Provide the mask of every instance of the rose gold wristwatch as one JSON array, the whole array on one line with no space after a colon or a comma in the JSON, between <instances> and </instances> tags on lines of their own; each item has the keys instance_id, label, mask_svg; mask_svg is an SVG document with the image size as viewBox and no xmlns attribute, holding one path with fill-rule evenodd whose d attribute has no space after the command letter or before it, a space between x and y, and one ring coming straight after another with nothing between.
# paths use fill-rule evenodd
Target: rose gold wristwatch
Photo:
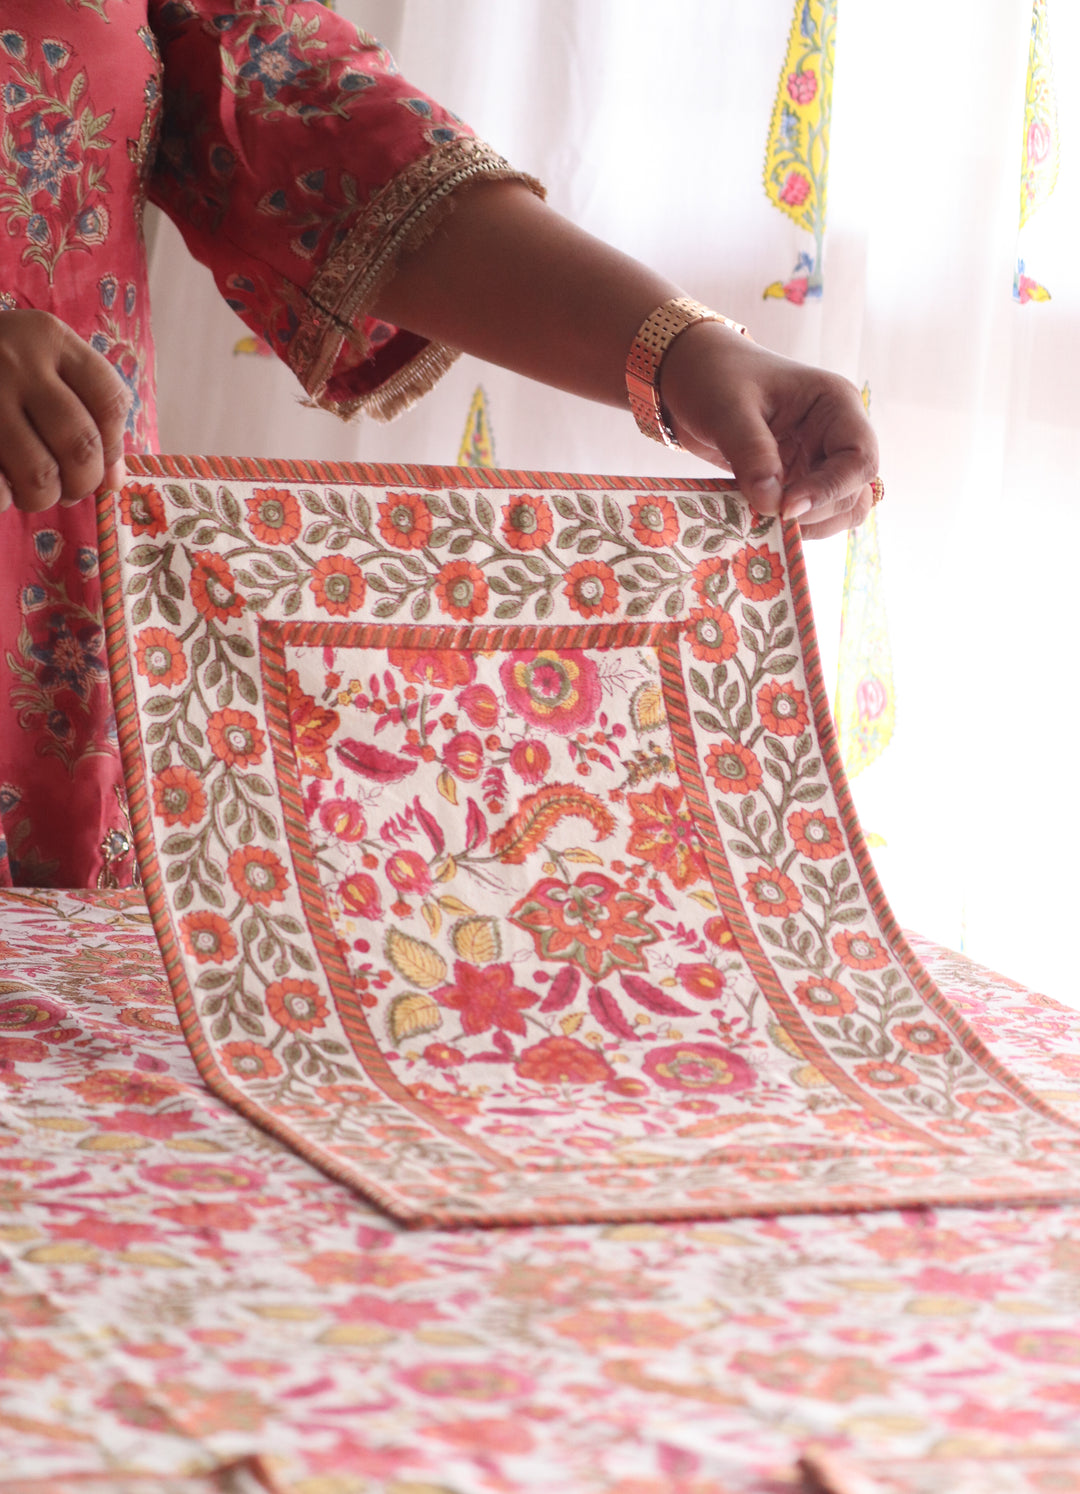
<instances>
[{"instance_id":1,"label":"rose gold wristwatch","mask_svg":"<svg viewBox=\"0 0 1080 1494\"><path fill-rule=\"evenodd\" d=\"M659 388L659 374L664 357L675 339L690 326L702 321L718 322L745 336L750 336L744 326L687 297L677 297L664 303L653 311L636 333L627 361L625 373L630 406L640 432L669 447L679 449L679 443L661 403Z\"/></svg>"}]
</instances>

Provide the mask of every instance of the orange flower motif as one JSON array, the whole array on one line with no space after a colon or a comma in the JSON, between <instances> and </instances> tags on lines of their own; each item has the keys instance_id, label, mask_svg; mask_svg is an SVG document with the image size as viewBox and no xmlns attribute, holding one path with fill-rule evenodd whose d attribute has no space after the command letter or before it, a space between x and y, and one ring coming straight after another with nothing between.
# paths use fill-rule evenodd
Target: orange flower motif
<instances>
[{"instance_id":1,"label":"orange flower motif","mask_svg":"<svg viewBox=\"0 0 1080 1494\"><path fill-rule=\"evenodd\" d=\"M523 1051L515 1065L515 1072L522 1078L546 1085L603 1083L615 1078L615 1073L607 1059L595 1049L569 1037L555 1036L544 1039Z\"/></svg>"},{"instance_id":2,"label":"orange flower motif","mask_svg":"<svg viewBox=\"0 0 1080 1494\"><path fill-rule=\"evenodd\" d=\"M572 609L584 617L591 617L608 614L618 609L618 582L614 571L605 563L592 560L580 560L566 572L563 581L564 593Z\"/></svg>"},{"instance_id":3,"label":"orange flower motif","mask_svg":"<svg viewBox=\"0 0 1080 1494\"><path fill-rule=\"evenodd\" d=\"M277 1023L290 1031L301 1031L307 1033L324 1024L328 1009L328 1005L316 985L310 980L286 979L268 985L265 992L268 1011Z\"/></svg>"},{"instance_id":4,"label":"orange flower motif","mask_svg":"<svg viewBox=\"0 0 1080 1494\"><path fill-rule=\"evenodd\" d=\"M174 765L164 769L153 781L153 800L156 813L170 826L178 823L188 827L201 819L206 810L207 802L201 779L192 771L184 766Z\"/></svg>"},{"instance_id":5,"label":"orange flower motif","mask_svg":"<svg viewBox=\"0 0 1080 1494\"><path fill-rule=\"evenodd\" d=\"M366 587L362 571L354 561L344 555L333 555L322 558L312 569L310 584L317 605L332 615L345 616L352 614L361 606L364 599Z\"/></svg>"},{"instance_id":6,"label":"orange flower motif","mask_svg":"<svg viewBox=\"0 0 1080 1494\"><path fill-rule=\"evenodd\" d=\"M891 1030L891 1035L898 1044L912 1053L935 1055L948 1051L952 1045L952 1040L944 1029L926 1020L897 1023Z\"/></svg>"},{"instance_id":7,"label":"orange flower motif","mask_svg":"<svg viewBox=\"0 0 1080 1494\"><path fill-rule=\"evenodd\" d=\"M429 541L432 530L432 516L421 494L403 492L388 492L385 501L378 505L378 530L387 544L398 550L409 551L423 548Z\"/></svg>"},{"instance_id":8,"label":"orange flower motif","mask_svg":"<svg viewBox=\"0 0 1080 1494\"><path fill-rule=\"evenodd\" d=\"M261 488L255 490L246 503L250 528L258 541L270 545L289 544L298 537L301 527L301 512L296 497L286 489Z\"/></svg>"},{"instance_id":9,"label":"orange flower motif","mask_svg":"<svg viewBox=\"0 0 1080 1494\"><path fill-rule=\"evenodd\" d=\"M705 608L715 608L721 606L721 598L727 589L729 562L725 557L711 556L698 563L694 570L693 589Z\"/></svg>"},{"instance_id":10,"label":"orange flower motif","mask_svg":"<svg viewBox=\"0 0 1080 1494\"><path fill-rule=\"evenodd\" d=\"M201 964L207 963L220 964L230 960L237 954L237 942L228 921L219 915L209 911L199 911L184 916L180 921L180 933L185 950Z\"/></svg>"},{"instance_id":11,"label":"orange flower motif","mask_svg":"<svg viewBox=\"0 0 1080 1494\"><path fill-rule=\"evenodd\" d=\"M718 1000L726 985L724 974L713 965L705 961L690 963L680 963L676 968L676 975L685 990L694 997L703 1000Z\"/></svg>"},{"instance_id":12,"label":"orange flower motif","mask_svg":"<svg viewBox=\"0 0 1080 1494\"><path fill-rule=\"evenodd\" d=\"M261 847L250 845L238 848L229 858L227 865L229 878L240 897L250 903L264 906L283 900L288 879L284 865L276 854Z\"/></svg>"},{"instance_id":13,"label":"orange flower motif","mask_svg":"<svg viewBox=\"0 0 1080 1494\"><path fill-rule=\"evenodd\" d=\"M781 683L774 681L764 685L757 695L757 707L765 729L777 736L790 736L799 734L808 724L808 713L805 695L789 681Z\"/></svg>"},{"instance_id":14,"label":"orange flower motif","mask_svg":"<svg viewBox=\"0 0 1080 1494\"><path fill-rule=\"evenodd\" d=\"M790 815L787 822L787 828L799 852L813 861L838 856L844 850L844 841L837 819L827 816L820 810L799 810Z\"/></svg>"},{"instance_id":15,"label":"orange flower motif","mask_svg":"<svg viewBox=\"0 0 1080 1494\"><path fill-rule=\"evenodd\" d=\"M212 552L195 552L189 588L192 602L200 613L209 620L225 621L239 614L244 609L244 600L236 591L234 575L225 560Z\"/></svg>"},{"instance_id":16,"label":"orange flower motif","mask_svg":"<svg viewBox=\"0 0 1080 1494\"><path fill-rule=\"evenodd\" d=\"M178 639L165 628L144 628L135 638L136 667L137 672L155 684L168 687L181 683L187 676L187 663L182 646Z\"/></svg>"},{"instance_id":17,"label":"orange flower motif","mask_svg":"<svg viewBox=\"0 0 1080 1494\"><path fill-rule=\"evenodd\" d=\"M246 1041L236 1041L225 1044L219 1051L228 1072L241 1079L268 1079L276 1077L282 1073L281 1065L271 1050L262 1045Z\"/></svg>"},{"instance_id":18,"label":"orange flower motif","mask_svg":"<svg viewBox=\"0 0 1080 1494\"><path fill-rule=\"evenodd\" d=\"M251 713L230 708L213 712L208 721L206 729L207 737L211 750L217 758L231 767L246 767L260 761L265 751L266 741L264 734L259 729L257 720Z\"/></svg>"},{"instance_id":19,"label":"orange flower motif","mask_svg":"<svg viewBox=\"0 0 1080 1494\"><path fill-rule=\"evenodd\" d=\"M797 912L801 906L801 896L793 881L779 870L760 866L745 881L744 888L757 915L785 918Z\"/></svg>"},{"instance_id":20,"label":"orange flower motif","mask_svg":"<svg viewBox=\"0 0 1080 1494\"><path fill-rule=\"evenodd\" d=\"M987 1089L958 1092L956 1098L957 1102L970 1110L987 1114L1009 1114L1018 1108L1017 1102L1007 1095Z\"/></svg>"},{"instance_id":21,"label":"orange flower motif","mask_svg":"<svg viewBox=\"0 0 1080 1494\"><path fill-rule=\"evenodd\" d=\"M488 585L480 568L467 560L454 560L443 566L436 581L435 590L439 604L443 611L460 620L470 621L484 614L488 604Z\"/></svg>"},{"instance_id":22,"label":"orange flower motif","mask_svg":"<svg viewBox=\"0 0 1080 1494\"><path fill-rule=\"evenodd\" d=\"M638 542L650 548L660 549L668 547L677 539L679 532L678 516L672 502L664 496L641 496L630 508L630 527Z\"/></svg>"},{"instance_id":23,"label":"orange flower motif","mask_svg":"<svg viewBox=\"0 0 1080 1494\"><path fill-rule=\"evenodd\" d=\"M832 943L834 951L843 964L852 969L861 970L873 970L882 968L889 963L889 955L883 944L878 940L863 933L853 932L843 932L834 936Z\"/></svg>"},{"instance_id":24,"label":"orange flower motif","mask_svg":"<svg viewBox=\"0 0 1080 1494\"><path fill-rule=\"evenodd\" d=\"M739 591L751 601L761 601L774 597L783 589L784 580L781 556L766 545L758 547L746 546L737 553L732 562L732 572Z\"/></svg>"},{"instance_id":25,"label":"orange flower motif","mask_svg":"<svg viewBox=\"0 0 1080 1494\"><path fill-rule=\"evenodd\" d=\"M287 673L286 690L292 740L300 773L304 776L327 780L331 777L328 755L329 745L340 724L339 713L331 708L320 705L314 697L305 693L301 688L297 671L291 670Z\"/></svg>"},{"instance_id":26,"label":"orange flower motif","mask_svg":"<svg viewBox=\"0 0 1080 1494\"><path fill-rule=\"evenodd\" d=\"M706 921L703 931L704 937L712 943L721 947L727 947L735 942L735 936L726 917L718 914L711 917Z\"/></svg>"},{"instance_id":27,"label":"orange flower motif","mask_svg":"<svg viewBox=\"0 0 1080 1494\"><path fill-rule=\"evenodd\" d=\"M501 530L508 545L520 553L541 548L553 537L553 520L547 502L538 495L523 494L512 497L502 510Z\"/></svg>"},{"instance_id":28,"label":"orange flower motif","mask_svg":"<svg viewBox=\"0 0 1080 1494\"><path fill-rule=\"evenodd\" d=\"M154 537L164 532L167 527L164 504L160 491L152 485L128 483L120 495L121 521L131 528L133 536L147 536Z\"/></svg>"},{"instance_id":29,"label":"orange flower motif","mask_svg":"<svg viewBox=\"0 0 1080 1494\"><path fill-rule=\"evenodd\" d=\"M693 609L685 622L686 633L692 652L697 659L707 662L722 663L734 656L738 647L738 630L730 614L718 607Z\"/></svg>"},{"instance_id":30,"label":"orange flower motif","mask_svg":"<svg viewBox=\"0 0 1080 1494\"><path fill-rule=\"evenodd\" d=\"M475 677L475 664L472 655L459 649L415 650L390 648L388 652L389 664L400 670L407 683L424 684L437 688L450 688L471 682Z\"/></svg>"},{"instance_id":31,"label":"orange flower motif","mask_svg":"<svg viewBox=\"0 0 1080 1494\"><path fill-rule=\"evenodd\" d=\"M758 761L751 750L726 738L718 745L711 745L708 750L705 770L720 791L726 793L747 794L759 788L762 782L762 771Z\"/></svg>"},{"instance_id":32,"label":"orange flower motif","mask_svg":"<svg viewBox=\"0 0 1080 1494\"><path fill-rule=\"evenodd\" d=\"M460 1013L463 1031L469 1035L476 1035L493 1027L525 1035L526 1027L522 1010L536 1003L540 994L534 989L519 987L515 984L513 967L507 962L478 967L458 959L455 963L452 982L440 986L432 993L439 1003Z\"/></svg>"},{"instance_id":33,"label":"orange flower motif","mask_svg":"<svg viewBox=\"0 0 1080 1494\"><path fill-rule=\"evenodd\" d=\"M849 1014L855 1010L856 1004L854 995L838 982L822 977L816 977L796 984L794 993L797 1001L818 1016L837 1016Z\"/></svg>"},{"instance_id":34,"label":"orange flower motif","mask_svg":"<svg viewBox=\"0 0 1080 1494\"><path fill-rule=\"evenodd\" d=\"M855 1066L854 1074L858 1079L872 1087L884 1090L898 1090L919 1084L919 1077L915 1072L899 1064L880 1060L873 1060Z\"/></svg>"},{"instance_id":35,"label":"orange flower motif","mask_svg":"<svg viewBox=\"0 0 1080 1494\"><path fill-rule=\"evenodd\" d=\"M629 794L627 801L632 817L632 826L627 848L628 855L640 857L659 871L665 873L677 889L682 890L705 878L707 874L700 838L684 800L682 787L658 784L649 793Z\"/></svg>"}]
</instances>

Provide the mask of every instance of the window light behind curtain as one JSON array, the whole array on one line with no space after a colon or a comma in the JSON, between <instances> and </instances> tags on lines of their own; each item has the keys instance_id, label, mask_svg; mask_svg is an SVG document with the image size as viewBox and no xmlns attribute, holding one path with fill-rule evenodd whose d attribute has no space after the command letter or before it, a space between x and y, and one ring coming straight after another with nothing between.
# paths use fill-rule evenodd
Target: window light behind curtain
<instances>
[{"instance_id":1,"label":"window light behind curtain","mask_svg":"<svg viewBox=\"0 0 1080 1494\"><path fill-rule=\"evenodd\" d=\"M1054 995L1080 1004L1069 936L1080 907L1080 814L1074 782L1078 735L1075 556L1080 548L1080 285L1072 259L1080 213L1080 6L1046 0L1056 72L1057 132L1024 118L1033 0L955 0L934 10L838 0L824 259L817 265L814 235L767 198L761 172L775 109L789 107L788 135L820 122L824 66L810 54L827 0L668 0L663 8L637 0L340 0L334 7L383 37L409 77L457 110L511 160L546 180L554 207L665 272L690 292L749 325L758 341L797 357L834 366L869 391L889 490L874 533L809 547L814 604L828 680L837 678L846 561L850 559L840 713L849 763L855 795L884 885L902 922ZM629 419L463 359L425 402L392 426L346 425L299 405L290 375L252 343L164 224L156 235L153 262L165 449L439 463L493 459L505 467L701 475L702 464L640 440ZM1016 270L1024 139L1043 196L1058 148L1057 184L1023 229L1024 281ZM773 190L791 209L808 197L789 168Z\"/></svg>"}]
</instances>

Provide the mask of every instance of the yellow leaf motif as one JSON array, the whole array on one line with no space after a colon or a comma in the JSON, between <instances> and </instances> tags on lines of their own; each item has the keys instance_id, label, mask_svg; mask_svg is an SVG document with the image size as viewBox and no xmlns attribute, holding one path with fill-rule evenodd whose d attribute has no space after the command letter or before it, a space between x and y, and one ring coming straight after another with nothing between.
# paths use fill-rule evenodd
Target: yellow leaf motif
<instances>
[{"instance_id":1,"label":"yellow leaf motif","mask_svg":"<svg viewBox=\"0 0 1080 1494\"><path fill-rule=\"evenodd\" d=\"M708 889L699 889L690 891L688 895L708 910L715 911L718 909L718 904L714 894Z\"/></svg>"},{"instance_id":2,"label":"yellow leaf motif","mask_svg":"<svg viewBox=\"0 0 1080 1494\"><path fill-rule=\"evenodd\" d=\"M559 1025L564 1035L568 1037L573 1035L580 1027L584 1019L584 1013L571 1013L563 1017L560 1021Z\"/></svg>"},{"instance_id":3,"label":"yellow leaf motif","mask_svg":"<svg viewBox=\"0 0 1080 1494\"><path fill-rule=\"evenodd\" d=\"M648 682L638 687L631 698L630 707L631 722L637 732L640 733L661 728L666 720L666 711L661 687L656 682Z\"/></svg>"},{"instance_id":4,"label":"yellow leaf motif","mask_svg":"<svg viewBox=\"0 0 1080 1494\"><path fill-rule=\"evenodd\" d=\"M456 875L457 867L455 860L451 857L447 857L443 864L435 871L434 875L436 881L443 882L449 881Z\"/></svg>"},{"instance_id":5,"label":"yellow leaf motif","mask_svg":"<svg viewBox=\"0 0 1080 1494\"><path fill-rule=\"evenodd\" d=\"M384 947L384 956L398 974L410 983L424 990L429 990L445 981L447 970L446 962L433 947L406 934L397 928L391 927L386 936Z\"/></svg>"},{"instance_id":6,"label":"yellow leaf motif","mask_svg":"<svg viewBox=\"0 0 1080 1494\"><path fill-rule=\"evenodd\" d=\"M446 895L438 899L439 904L443 911L455 915L471 915L475 913L475 909L454 896Z\"/></svg>"},{"instance_id":7,"label":"yellow leaf motif","mask_svg":"<svg viewBox=\"0 0 1080 1494\"><path fill-rule=\"evenodd\" d=\"M457 794L456 783L452 775L448 770L444 769L439 775L437 785L439 793L453 805L457 805Z\"/></svg>"},{"instance_id":8,"label":"yellow leaf motif","mask_svg":"<svg viewBox=\"0 0 1080 1494\"><path fill-rule=\"evenodd\" d=\"M561 853L565 861L576 864L603 865L604 861L602 857L584 848L571 848Z\"/></svg>"},{"instance_id":9,"label":"yellow leaf motif","mask_svg":"<svg viewBox=\"0 0 1080 1494\"><path fill-rule=\"evenodd\" d=\"M442 916L439 906L435 903L426 900L421 907L421 912L433 937L438 933L442 923Z\"/></svg>"},{"instance_id":10,"label":"yellow leaf motif","mask_svg":"<svg viewBox=\"0 0 1080 1494\"><path fill-rule=\"evenodd\" d=\"M397 1045L409 1038L435 1031L442 1023L442 1013L433 999L427 994L414 992L399 996L391 1003L387 1015L387 1029L392 1040Z\"/></svg>"},{"instance_id":11,"label":"yellow leaf motif","mask_svg":"<svg viewBox=\"0 0 1080 1494\"><path fill-rule=\"evenodd\" d=\"M501 954L501 942L497 923L492 919L476 916L459 920L451 929L450 937L454 950L462 960L474 965L483 965L498 960Z\"/></svg>"}]
</instances>

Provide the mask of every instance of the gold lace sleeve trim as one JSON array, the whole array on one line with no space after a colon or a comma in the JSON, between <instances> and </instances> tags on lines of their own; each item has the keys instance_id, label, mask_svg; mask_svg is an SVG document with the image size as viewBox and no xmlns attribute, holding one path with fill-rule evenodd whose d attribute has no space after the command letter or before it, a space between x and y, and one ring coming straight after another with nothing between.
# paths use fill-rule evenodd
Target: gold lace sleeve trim
<instances>
[{"instance_id":1,"label":"gold lace sleeve trim","mask_svg":"<svg viewBox=\"0 0 1080 1494\"><path fill-rule=\"evenodd\" d=\"M516 170L482 141L466 136L437 147L394 177L373 198L308 286L299 328L290 345L289 363L313 403L346 418L360 410L378 420L389 421L416 403L460 356L457 350L432 342L379 388L350 400L333 400L325 391L346 341L363 357L368 350L361 324L385 283L391 278L403 254L424 242L451 209L454 191L476 179L520 181L542 197L545 189L534 179Z\"/></svg>"}]
</instances>

